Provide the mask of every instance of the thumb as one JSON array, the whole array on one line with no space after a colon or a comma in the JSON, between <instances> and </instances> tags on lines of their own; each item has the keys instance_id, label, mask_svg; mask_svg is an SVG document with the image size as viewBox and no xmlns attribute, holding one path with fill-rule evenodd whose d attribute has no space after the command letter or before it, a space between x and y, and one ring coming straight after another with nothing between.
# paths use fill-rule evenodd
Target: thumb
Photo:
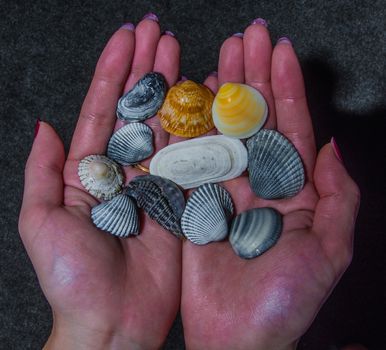
<instances>
[{"instance_id":1,"label":"thumb","mask_svg":"<svg viewBox=\"0 0 386 350\"><path fill-rule=\"evenodd\" d=\"M62 174L65 158L65 154L63 144L59 137L51 126L44 122L38 121L36 126L37 132L25 169L25 179L23 201L19 221L19 230L22 238L25 239L28 231L39 226L51 209L62 204L63 200L63 183Z\"/></svg>"},{"instance_id":2,"label":"thumb","mask_svg":"<svg viewBox=\"0 0 386 350\"><path fill-rule=\"evenodd\" d=\"M313 231L320 236L323 245L326 253L330 258L337 272L343 272L347 267L351 261L352 253L352 243L356 217L359 206L360 198L360 193L358 187L347 172L342 162L338 146L332 137L330 144L325 145L321 150L318 155L314 173L314 182L320 198L315 211Z\"/></svg>"}]
</instances>

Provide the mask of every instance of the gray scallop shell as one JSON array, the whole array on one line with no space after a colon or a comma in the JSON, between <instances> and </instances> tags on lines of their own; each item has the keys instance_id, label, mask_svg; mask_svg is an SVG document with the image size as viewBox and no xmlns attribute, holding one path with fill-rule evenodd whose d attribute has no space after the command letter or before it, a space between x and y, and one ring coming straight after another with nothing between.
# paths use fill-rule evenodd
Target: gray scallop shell
<instances>
[{"instance_id":1,"label":"gray scallop shell","mask_svg":"<svg viewBox=\"0 0 386 350\"><path fill-rule=\"evenodd\" d=\"M249 181L254 193L258 196L267 199L275 199L286 198L294 196L302 190L305 180L304 168L300 157L295 147L281 134L274 130L263 129L247 140Z\"/></svg>"},{"instance_id":2,"label":"gray scallop shell","mask_svg":"<svg viewBox=\"0 0 386 350\"><path fill-rule=\"evenodd\" d=\"M146 74L135 84L133 88L121 97L118 102L117 109L117 116L118 118L128 122L133 122L142 121L156 114L156 113L163 103L166 92L166 83L164 78L160 73L152 72Z\"/></svg>"},{"instance_id":3,"label":"gray scallop shell","mask_svg":"<svg viewBox=\"0 0 386 350\"><path fill-rule=\"evenodd\" d=\"M229 239L233 249L237 255L243 258L248 259L256 257L262 254L273 246L278 240L281 234L282 226L282 216L279 212L272 208L256 208L241 213L235 217L231 224Z\"/></svg>"},{"instance_id":4,"label":"gray scallop shell","mask_svg":"<svg viewBox=\"0 0 386 350\"><path fill-rule=\"evenodd\" d=\"M158 222L161 226L174 234L178 237L183 237L180 224L180 219L185 206L185 201L183 193L176 184L169 180L153 175L136 176L128 185L125 190L126 194L135 198L137 205L145 211L150 218Z\"/></svg>"},{"instance_id":5,"label":"gray scallop shell","mask_svg":"<svg viewBox=\"0 0 386 350\"><path fill-rule=\"evenodd\" d=\"M89 155L81 160L78 167L78 173L81 183L90 194L100 199L109 200L121 192L124 179L122 171L119 165L107 157L102 155Z\"/></svg>"},{"instance_id":6,"label":"gray scallop shell","mask_svg":"<svg viewBox=\"0 0 386 350\"><path fill-rule=\"evenodd\" d=\"M135 203L127 196L123 194L119 194L110 201L102 203L91 209L91 216L92 220L96 227L121 238L125 238L131 235L137 235L139 232L139 221Z\"/></svg>"},{"instance_id":7,"label":"gray scallop shell","mask_svg":"<svg viewBox=\"0 0 386 350\"><path fill-rule=\"evenodd\" d=\"M181 219L181 225L184 235L192 242L199 245L203 245L210 242L223 240L228 235L228 223L233 213L233 204L230 194L222 187L216 184L211 183L200 186L196 189L189 198L187 202L186 207Z\"/></svg>"},{"instance_id":8,"label":"gray scallop shell","mask_svg":"<svg viewBox=\"0 0 386 350\"><path fill-rule=\"evenodd\" d=\"M151 128L142 123L130 123L117 130L110 139L107 150L107 156L123 166L135 164L149 157L153 152L153 134Z\"/></svg>"}]
</instances>

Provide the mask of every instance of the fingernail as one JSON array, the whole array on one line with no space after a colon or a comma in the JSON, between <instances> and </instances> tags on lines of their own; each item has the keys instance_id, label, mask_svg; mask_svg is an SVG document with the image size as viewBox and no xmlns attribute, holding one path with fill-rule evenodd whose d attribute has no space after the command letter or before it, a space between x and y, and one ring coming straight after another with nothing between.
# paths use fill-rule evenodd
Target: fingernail
<instances>
[{"instance_id":1,"label":"fingernail","mask_svg":"<svg viewBox=\"0 0 386 350\"><path fill-rule=\"evenodd\" d=\"M216 77L218 77L218 72L216 71L211 71L213 72L209 73L209 76Z\"/></svg>"},{"instance_id":2,"label":"fingernail","mask_svg":"<svg viewBox=\"0 0 386 350\"><path fill-rule=\"evenodd\" d=\"M120 29L125 29L130 31L134 31L135 29L135 28L134 24L130 23L126 23L120 27L122 28Z\"/></svg>"},{"instance_id":3,"label":"fingernail","mask_svg":"<svg viewBox=\"0 0 386 350\"><path fill-rule=\"evenodd\" d=\"M167 30L163 33L166 35L170 35L169 36L175 37L175 34L172 32Z\"/></svg>"},{"instance_id":4,"label":"fingernail","mask_svg":"<svg viewBox=\"0 0 386 350\"><path fill-rule=\"evenodd\" d=\"M332 147L334 151L334 153L338 160L343 163L343 159L339 148L334 137L332 137L330 142Z\"/></svg>"},{"instance_id":5,"label":"fingernail","mask_svg":"<svg viewBox=\"0 0 386 350\"><path fill-rule=\"evenodd\" d=\"M157 16L158 15L156 15L153 13L150 13L146 14L143 18L143 19L147 19L152 20L158 22L159 22L159 20Z\"/></svg>"},{"instance_id":6,"label":"fingernail","mask_svg":"<svg viewBox=\"0 0 386 350\"><path fill-rule=\"evenodd\" d=\"M38 133L40 126L40 120L39 117L36 121L35 125L34 134L34 139L35 139Z\"/></svg>"},{"instance_id":7,"label":"fingernail","mask_svg":"<svg viewBox=\"0 0 386 350\"><path fill-rule=\"evenodd\" d=\"M282 37L277 40L277 44L281 43L285 44L289 44L292 45L292 44L291 40L287 37Z\"/></svg>"},{"instance_id":8,"label":"fingernail","mask_svg":"<svg viewBox=\"0 0 386 350\"><path fill-rule=\"evenodd\" d=\"M238 32L240 33L236 33L232 35L232 36L240 38L243 38L244 34L245 33L242 33Z\"/></svg>"},{"instance_id":9,"label":"fingernail","mask_svg":"<svg viewBox=\"0 0 386 350\"><path fill-rule=\"evenodd\" d=\"M258 24L262 25L267 28L268 26L268 25L267 21L261 18L257 18L255 19L250 23L254 25L254 24Z\"/></svg>"},{"instance_id":10,"label":"fingernail","mask_svg":"<svg viewBox=\"0 0 386 350\"><path fill-rule=\"evenodd\" d=\"M188 80L188 78L186 76L182 75L181 76L179 81L183 82L184 81Z\"/></svg>"}]
</instances>

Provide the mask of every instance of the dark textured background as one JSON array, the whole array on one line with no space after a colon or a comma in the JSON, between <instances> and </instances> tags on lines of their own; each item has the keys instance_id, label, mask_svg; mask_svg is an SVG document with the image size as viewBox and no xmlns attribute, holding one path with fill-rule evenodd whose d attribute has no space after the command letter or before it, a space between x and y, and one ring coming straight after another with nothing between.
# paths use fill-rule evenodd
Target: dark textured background
<instances>
[{"instance_id":1,"label":"dark textured background","mask_svg":"<svg viewBox=\"0 0 386 350\"><path fill-rule=\"evenodd\" d=\"M23 188L23 169L33 137L34 125L37 117L49 122L55 127L68 147L82 101L86 93L98 56L111 34L126 21L138 22L145 13L152 11L159 16L162 30L171 30L177 35L182 47L182 73L193 80L202 81L208 72L216 69L219 47L226 37L245 28L256 17L268 19L273 41L284 35L291 37L303 68L319 148L334 135L341 149L347 168L362 190L362 203L357 225L353 262L308 331L300 341L299 349L332 350L347 342L358 341L373 349L385 349L386 246L385 229L386 186L385 181L386 140L385 129L386 108L385 93L385 9L385 1L278 1L274 0L212 1L66 1L43 0L31 1L1 1L0 6L0 132L1 199L0 206L0 349L39 349L49 334L51 322L50 309L41 292L31 264L18 236L17 223ZM165 349L183 349L182 324L177 320L167 341Z\"/></svg>"}]
</instances>

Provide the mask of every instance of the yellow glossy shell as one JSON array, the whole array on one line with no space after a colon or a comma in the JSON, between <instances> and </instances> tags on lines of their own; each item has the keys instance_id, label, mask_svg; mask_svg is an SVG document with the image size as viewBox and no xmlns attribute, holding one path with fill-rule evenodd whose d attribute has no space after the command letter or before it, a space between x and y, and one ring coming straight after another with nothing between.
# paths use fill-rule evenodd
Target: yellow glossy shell
<instances>
[{"instance_id":1,"label":"yellow glossy shell","mask_svg":"<svg viewBox=\"0 0 386 350\"><path fill-rule=\"evenodd\" d=\"M168 92L165 100L161 108L157 114L160 119L162 127L171 134L184 137L193 137L201 135L211 130L214 126L212 115L212 107L214 96L210 89L205 86L188 80L171 87Z\"/></svg>"},{"instance_id":2,"label":"yellow glossy shell","mask_svg":"<svg viewBox=\"0 0 386 350\"><path fill-rule=\"evenodd\" d=\"M237 138L247 138L251 136L261 129L267 117L268 111L267 104L261 94L255 89L245 84L231 83L225 83L220 88L214 100L212 110L214 123L217 129L226 136Z\"/></svg>"}]
</instances>

